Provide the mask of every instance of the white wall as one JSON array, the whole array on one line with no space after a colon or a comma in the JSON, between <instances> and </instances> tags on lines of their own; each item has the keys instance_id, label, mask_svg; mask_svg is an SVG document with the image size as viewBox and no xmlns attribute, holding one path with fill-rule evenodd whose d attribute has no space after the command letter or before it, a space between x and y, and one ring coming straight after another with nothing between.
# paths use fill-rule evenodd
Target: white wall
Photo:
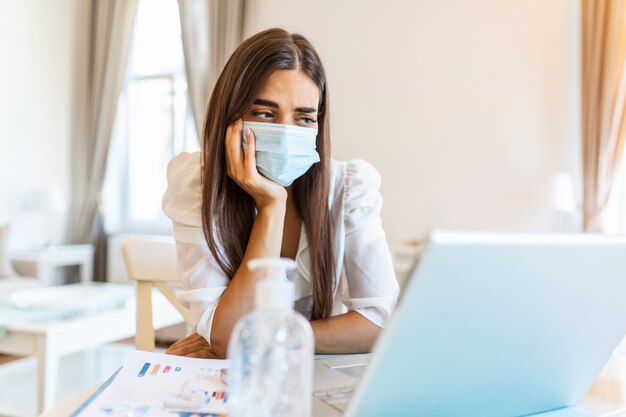
<instances>
[{"instance_id":1,"label":"white wall","mask_svg":"<svg viewBox=\"0 0 626 417\"><path fill-rule=\"evenodd\" d=\"M306 3L289 0L252 0L247 4L245 30L247 36L269 27L278 26L305 34L320 52L329 77L334 157L340 159L363 158L373 163L382 174L384 199L383 222L391 241L415 238L435 227L534 230L550 230L549 187L551 176L558 171L570 171L576 179L579 175L579 53L578 0L441 0L389 0L385 1L327 0Z\"/></svg>"},{"instance_id":2,"label":"white wall","mask_svg":"<svg viewBox=\"0 0 626 417\"><path fill-rule=\"evenodd\" d=\"M320 0L314 3L288 0L249 0L245 27L246 35L277 25L308 35L323 57L330 83L334 157L339 159L364 158L376 165L383 178L383 222L391 241L418 237L434 227L545 230L550 228L549 181L554 172L566 170L579 177L578 0L440 0L385 0ZM79 35L80 0L0 0L0 210L0 222L12 221L19 245L27 245L44 233L57 238L63 229L58 224L34 225L22 209L27 192L56 184L69 196L71 113Z\"/></svg>"},{"instance_id":3,"label":"white wall","mask_svg":"<svg viewBox=\"0 0 626 417\"><path fill-rule=\"evenodd\" d=\"M65 218L61 215L48 215L45 219L38 213L27 211L27 204L38 206L33 200L51 186L57 187L65 198L69 197L71 113L74 92L73 85L76 33L76 16L78 0L0 0L0 223L10 222L12 226L12 247L33 245L50 239L59 241L63 236Z\"/></svg>"}]
</instances>

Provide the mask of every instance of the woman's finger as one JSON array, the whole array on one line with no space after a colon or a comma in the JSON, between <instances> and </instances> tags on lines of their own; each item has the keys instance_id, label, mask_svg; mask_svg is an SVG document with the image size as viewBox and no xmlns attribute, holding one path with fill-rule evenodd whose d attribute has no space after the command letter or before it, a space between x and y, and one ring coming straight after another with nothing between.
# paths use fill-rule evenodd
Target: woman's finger
<instances>
[{"instance_id":1,"label":"woman's finger","mask_svg":"<svg viewBox=\"0 0 626 417\"><path fill-rule=\"evenodd\" d=\"M190 343L183 346L181 346L176 349L168 350L168 353L175 355L184 356L190 353L201 350L207 347L205 346L207 345L197 342L195 343Z\"/></svg>"},{"instance_id":2,"label":"woman's finger","mask_svg":"<svg viewBox=\"0 0 626 417\"><path fill-rule=\"evenodd\" d=\"M204 342L204 343L197 341L189 342L179 346L173 349L172 348L168 349L166 353L181 356L185 356L191 353L205 349L209 347L208 343Z\"/></svg>"},{"instance_id":3,"label":"woman's finger","mask_svg":"<svg viewBox=\"0 0 626 417\"><path fill-rule=\"evenodd\" d=\"M175 343L168 348L166 352L168 354L172 354L176 355L188 349L193 343L188 341L182 341L182 340Z\"/></svg>"},{"instance_id":4,"label":"woman's finger","mask_svg":"<svg viewBox=\"0 0 626 417\"><path fill-rule=\"evenodd\" d=\"M179 340L173 344L169 347L166 353L174 352L179 351L194 343L206 341L203 337L196 332L189 335Z\"/></svg>"},{"instance_id":5,"label":"woman's finger","mask_svg":"<svg viewBox=\"0 0 626 417\"><path fill-rule=\"evenodd\" d=\"M246 173L246 175L250 176L254 176L257 172L256 161L256 145L254 133L250 128L246 128L245 130L247 145L244 161Z\"/></svg>"},{"instance_id":6,"label":"woman's finger","mask_svg":"<svg viewBox=\"0 0 626 417\"><path fill-rule=\"evenodd\" d=\"M185 356L195 358L210 359L219 359L219 357L211 350L204 349L204 350L191 353Z\"/></svg>"},{"instance_id":7,"label":"woman's finger","mask_svg":"<svg viewBox=\"0 0 626 417\"><path fill-rule=\"evenodd\" d=\"M243 155L241 147L242 121L240 119L227 128L226 141L226 154L229 173L233 179L238 180L243 173L244 165Z\"/></svg>"},{"instance_id":8,"label":"woman's finger","mask_svg":"<svg viewBox=\"0 0 626 417\"><path fill-rule=\"evenodd\" d=\"M232 157L231 147L232 137L232 133L233 125L228 125L225 135L225 150L227 170L227 174L231 177L234 175ZM183 340L185 339L181 339L181 341Z\"/></svg>"},{"instance_id":9,"label":"woman's finger","mask_svg":"<svg viewBox=\"0 0 626 417\"><path fill-rule=\"evenodd\" d=\"M196 332L194 332L187 336L183 339L181 340L204 340L203 336Z\"/></svg>"}]
</instances>

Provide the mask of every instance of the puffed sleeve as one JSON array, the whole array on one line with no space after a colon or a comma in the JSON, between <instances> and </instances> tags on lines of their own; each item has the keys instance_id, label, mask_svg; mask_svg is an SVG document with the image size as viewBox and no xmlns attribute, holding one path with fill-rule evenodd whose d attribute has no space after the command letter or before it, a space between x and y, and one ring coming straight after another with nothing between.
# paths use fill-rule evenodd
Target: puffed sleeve
<instances>
[{"instance_id":1,"label":"puffed sleeve","mask_svg":"<svg viewBox=\"0 0 626 417\"><path fill-rule=\"evenodd\" d=\"M362 160L355 160L346 162L344 177L344 208L345 242L344 269L348 288L347 294L342 301L351 310L355 310L379 327L384 327L396 304L399 292L399 287L396 279L391 256L383 229L380 214L382 203L382 197L380 193L380 176L372 165Z\"/></svg>"},{"instance_id":2,"label":"puffed sleeve","mask_svg":"<svg viewBox=\"0 0 626 417\"><path fill-rule=\"evenodd\" d=\"M178 260L178 269L185 291L178 296L179 301L186 307L190 309L191 314L197 325L197 332L201 335L210 343L210 337L214 313L219 300L229 281L215 260L208 247L203 234L201 215L202 200L201 173L201 159L200 152L194 153L182 153L170 161L167 171L168 186L162 200L164 213L172 220Z\"/></svg>"}]
</instances>

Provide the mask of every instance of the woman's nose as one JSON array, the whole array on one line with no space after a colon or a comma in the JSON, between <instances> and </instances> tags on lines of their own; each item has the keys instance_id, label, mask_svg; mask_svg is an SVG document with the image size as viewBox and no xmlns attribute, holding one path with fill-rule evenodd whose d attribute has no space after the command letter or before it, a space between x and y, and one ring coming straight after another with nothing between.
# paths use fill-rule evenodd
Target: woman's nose
<instances>
[{"instance_id":1,"label":"woman's nose","mask_svg":"<svg viewBox=\"0 0 626 417\"><path fill-rule=\"evenodd\" d=\"M287 125L295 125L295 123L292 116L290 115L285 115L278 118L277 123Z\"/></svg>"}]
</instances>

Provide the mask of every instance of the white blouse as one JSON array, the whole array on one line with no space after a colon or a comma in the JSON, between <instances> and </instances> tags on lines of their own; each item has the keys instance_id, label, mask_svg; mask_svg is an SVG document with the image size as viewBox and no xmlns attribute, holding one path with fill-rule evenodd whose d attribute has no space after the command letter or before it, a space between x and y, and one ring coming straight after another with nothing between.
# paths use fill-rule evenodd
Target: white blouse
<instances>
[{"instance_id":1,"label":"white blouse","mask_svg":"<svg viewBox=\"0 0 626 417\"><path fill-rule=\"evenodd\" d=\"M380 217L382 197L379 191L381 177L373 166L362 160L342 162L332 160L331 165L329 204L331 217L335 227L334 254L336 272L332 316L351 310L356 311L378 326L383 328L396 304L399 289ZM229 280L218 265L210 251L203 235L201 215L202 200L201 185L201 152L179 154L169 163L167 172L168 186L163 198L163 210L172 221L178 256L178 268L185 290L178 298L189 309L197 325L197 332L210 342L211 327L216 308ZM295 284L295 309L310 318L312 303L311 268L307 237L303 226L301 233L296 257L297 269L286 277Z\"/></svg>"}]
</instances>

